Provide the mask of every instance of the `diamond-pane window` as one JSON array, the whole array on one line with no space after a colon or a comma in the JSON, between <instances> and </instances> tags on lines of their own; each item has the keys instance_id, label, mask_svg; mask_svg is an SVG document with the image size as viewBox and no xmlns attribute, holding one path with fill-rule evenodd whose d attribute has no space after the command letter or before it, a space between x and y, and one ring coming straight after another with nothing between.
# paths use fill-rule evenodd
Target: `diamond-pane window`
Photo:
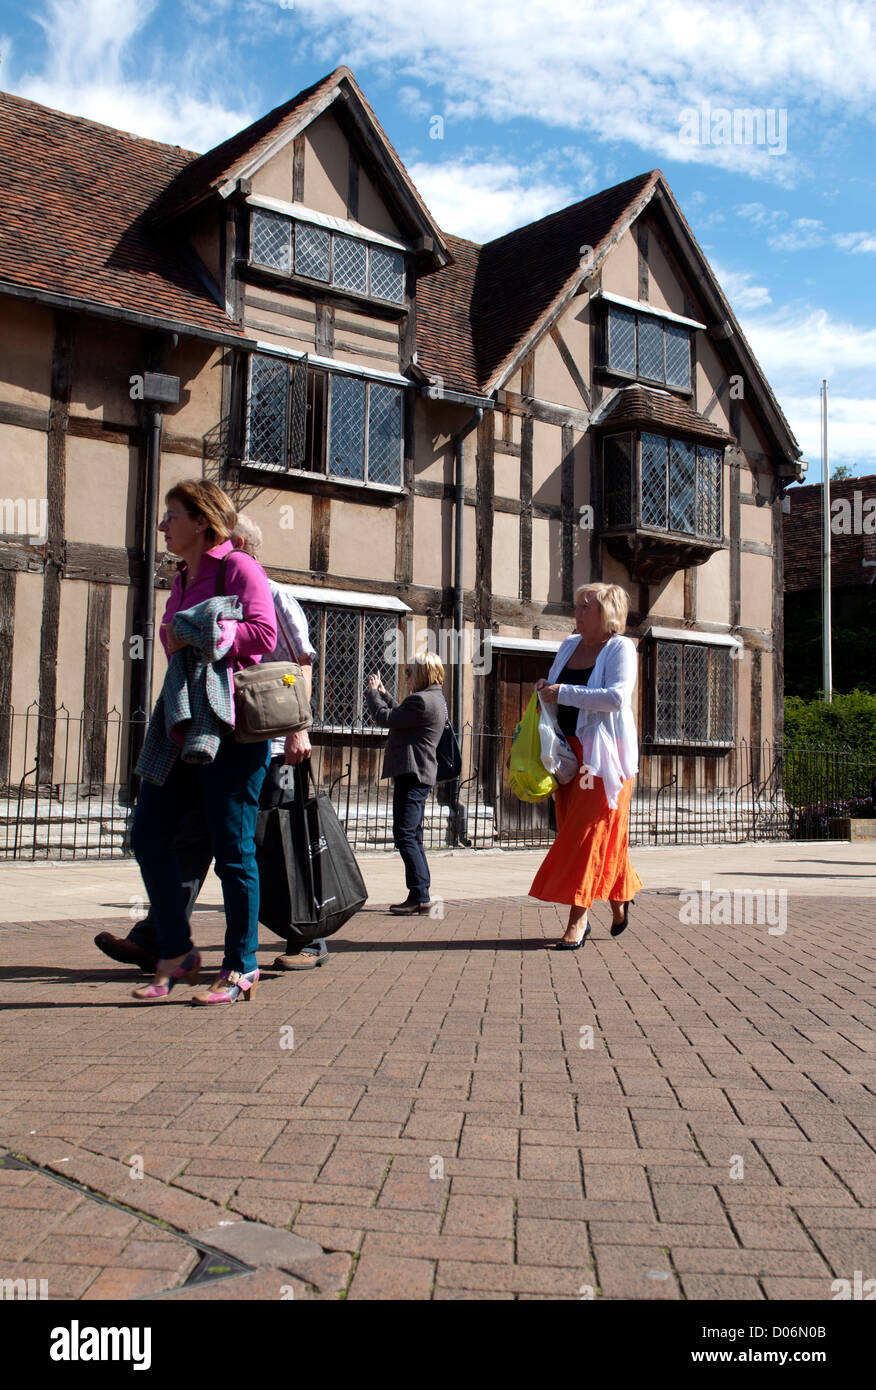
<instances>
[{"instance_id":1,"label":"diamond-pane window","mask_svg":"<svg viewBox=\"0 0 876 1390\"><path fill-rule=\"evenodd\" d=\"M344 235L334 234L332 284L338 287L352 290L358 293L367 294L367 248L364 242Z\"/></svg>"},{"instance_id":2,"label":"diamond-pane window","mask_svg":"<svg viewBox=\"0 0 876 1390\"><path fill-rule=\"evenodd\" d=\"M694 444L672 439L669 444L669 530L695 534L695 491L696 457Z\"/></svg>"},{"instance_id":3,"label":"diamond-pane window","mask_svg":"<svg viewBox=\"0 0 876 1390\"><path fill-rule=\"evenodd\" d=\"M326 282L329 280L331 241L331 233L324 228L300 222L295 224L295 274Z\"/></svg>"},{"instance_id":4,"label":"diamond-pane window","mask_svg":"<svg viewBox=\"0 0 876 1390\"><path fill-rule=\"evenodd\" d=\"M663 382L665 378L663 355L663 325L660 320L646 315L639 315L637 329L638 341L638 375Z\"/></svg>"},{"instance_id":5,"label":"diamond-pane window","mask_svg":"<svg viewBox=\"0 0 876 1390\"><path fill-rule=\"evenodd\" d=\"M292 223L289 218L269 211L255 210L252 216L252 240L251 259L259 264L283 271L292 272Z\"/></svg>"},{"instance_id":6,"label":"diamond-pane window","mask_svg":"<svg viewBox=\"0 0 876 1390\"><path fill-rule=\"evenodd\" d=\"M733 688L730 652L726 647L691 642L659 641L656 645L653 700L655 720L652 736L654 742L719 745L731 743L733 739Z\"/></svg>"},{"instance_id":7,"label":"diamond-pane window","mask_svg":"<svg viewBox=\"0 0 876 1390\"><path fill-rule=\"evenodd\" d=\"M257 462L261 468L285 469L287 465L287 408L289 373L288 363L280 360L253 354L250 360L250 383L248 397L246 444L246 458Z\"/></svg>"},{"instance_id":8,"label":"diamond-pane window","mask_svg":"<svg viewBox=\"0 0 876 1390\"><path fill-rule=\"evenodd\" d=\"M372 245L370 249L371 267L371 295L396 303L402 303L404 299L404 259L400 252L378 246Z\"/></svg>"},{"instance_id":9,"label":"diamond-pane window","mask_svg":"<svg viewBox=\"0 0 876 1390\"><path fill-rule=\"evenodd\" d=\"M689 389L691 384L690 339L690 331L684 327L667 322L665 328L666 383L681 388Z\"/></svg>"},{"instance_id":10,"label":"diamond-pane window","mask_svg":"<svg viewBox=\"0 0 876 1390\"><path fill-rule=\"evenodd\" d=\"M328 450L329 472L335 476L365 481L365 423L366 383L361 379L333 374L331 380L329 419L329 446Z\"/></svg>"},{"instance_id":11,"label":"diamond-pane window","mask_svg":"<svg viewBox=\"0 0 876 1390\"><path fill-rule=\"evenodd\" d=\"M682 730L682 644L673 642L657 643L655 708L656 712L655 739L659 741L680 741Z\"/></svg>"},{"instance_id":12,"label":"diamond-pane window","mask_svg":"<svg viewBox=\"0 0 876 1390\"><path fill-rule=\"evenodd\" d=\"M633 457L633 445L630 436L609 436L604 443L603 502L606 527L631 524L634 520L632 500L633 496L632 479Z\"/></svg>"},{"instance_id":13,"label":"diamond-pane window","mask_svg":"<svg viewBox=\"0 0 876 1390\"><path fill-rule=\"evenodd\" d=\"M720 450L698 445L697 453L696 526L697 533L706 536L720 538L722 531L721 483L722 465L722 455Z\"/></svg>"},{"instance_id":14,"label":"diamond-pane window","mask_svg":"<svg viewBox=\"0 0 876 1390\"><path fill-rule=\"evenodd\" d=\"M402 390L371 382L369 390L368 467L368 481L399 486L401 479L402 407Z\"/></svg>"},{"instance_id":15,"label":"diamond-pane window","mask_svg":"<svg viewBox=\"0 0 876 1390\"><path fill-rule=\"evenodd\" d=\"M608 364L611 368L634 375L636 371L636 314L612 305L608 313Z\"/></svg>"},{"instance_id":16,"label":"diamond-pane window","mask_svg":"<svg viewBox=\"0 0 876 1390\"><path fill-rule=\"evenodd\" d=\"M667 480L667 441L664 437L643 433L641 437L641 521L644 526L665 528L667 512L666 484Z\"/></svg>"},{"instance_id":17,"label":"diamond-pane window","mask_svg":"<svg viewBox=\"0 0 876 1390\"><path fill-rule=\"evenodd\" d=\"M311 642L317 653L313 663L312 710L315 727L327 728L376 727L365 707L364 696L365 679L372 671L379 671L390 694L396 696L398 683L395 654L399 646L398 620L394 614L303 602L302 607L307 618Z\"/></svg>"}]
</instances>

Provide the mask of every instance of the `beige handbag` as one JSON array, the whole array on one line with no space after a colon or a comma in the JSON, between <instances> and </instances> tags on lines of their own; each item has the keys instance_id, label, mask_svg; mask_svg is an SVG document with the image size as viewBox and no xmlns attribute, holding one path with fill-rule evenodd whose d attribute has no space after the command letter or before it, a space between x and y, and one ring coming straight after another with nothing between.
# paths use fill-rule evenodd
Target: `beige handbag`
<instances>
[{"instance_id":1,"label":"beige handbag","mask_svg":"<svg viewBox=\"0 0 876 1390\"><path fill-rule=\"evenodd\" d=\"M312 727L312 717L301 667L295 662L264 662L234 673L236 711L235 740L242 743L251 743L279 737Z\"/></svg>"},{"instance_id":2,"label":"beige handbag","mask_svg":"<svg viewBox=\"0 0 876 1390\"><path fill-rule=\"evenodd\" d=\"M297 662L263 662L233 673L236 709L234 737L240 743L253 743L280 737L312 727L312 716L302 669ZM216 594L225 594L226 555L220 562L217 577ZM290 652L296 650L284 627L283 634ZM277 611L277 621L281 624L280 615Z\"/></svg>"}]
</instances>

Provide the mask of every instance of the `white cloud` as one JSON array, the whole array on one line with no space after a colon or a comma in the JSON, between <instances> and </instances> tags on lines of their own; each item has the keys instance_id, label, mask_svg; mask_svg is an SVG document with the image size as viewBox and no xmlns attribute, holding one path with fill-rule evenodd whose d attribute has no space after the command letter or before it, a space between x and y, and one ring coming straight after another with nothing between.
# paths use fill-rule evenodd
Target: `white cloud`
<instances>
[{"instance_id":1,"label":"white cloud","mask_svg":"<svg viewBox=\"0 0 876 1390\"><path fill-rule=\"evenodd\" d=\"M9 89L34 101L160 141L205 151L253 120L253 112L229 109L210 89L210 81L199 74L201 54L185 52L171 63L166 55L146 45L145 40L158 0L46 0L43 10L30 15L44 30L47 50L45 64L39 73L23 72L7 81ZM211 56L213 61L221 45L217 44Z\"/></svg>"},{"instance_id":2,"label":"white cloud","mask_svg":"<svg viewBox=\"0 0 876 1390\"><path fill-rule=\"evenodd\" d=\"M492 160L470 156L438 162L412 161L407 167L413 181L441 227L449 232L483 243L586 197L596 184L592 162L579 151L557 151L557 157L544 158L529 165L507 160ZM553 174L557 165L567 173L578 172L573 183Z\"/></svg>"},{"instance_id":3,"label":"white cloud","mask_svg":"<svg viewBox=\"0 0 876 1390\"><path fill-rule=\"evenodd\" d=\"M868 253L876 253L876 233L856 232L855 233L841 234L836 235L834 239L836 244L842 249L849 251L853 254Z\"/></svg>"},{"instance_id":4,"label":"white cloud","mask_svg":"<svg viewBox=\"0 0 876 1390\"><path fill-rule=\"evenodd\" d=\"M769 316L744 314L741 326L807 458L820 458L819 396L822 378L829 381L830 451L832 462L853 464L876 461L876 433L872 427L876 416L876 399L872 396L876 354L876 328L863 328L834 318L824 309L804 308Z\"/></svg>"},{"instance_id":5,"label":"white cloud","mask_svg":"<svg viewBox=\"0 0 876 1390\"><path fill-rule=\"evenodd\" d=\"M462 112L503 122L526 115L549 126L581 130L604 142L628 141L661 158L713 164L786 184L798 177L811 134L812 112L838 109L845 120L872 115L876 84L874 10L867 0L748 0L742 8L708 0L615 0L609 10L598 0L505 0L499 22L488 27L489 61L485 61L484 9L463 0L411 7L409 0L296 0L295 14L305 33L336 40L333 50L353 67L374 64L395 78L431 84L444 93L437 109L451 119ZM705 101L715 107L787 111L788 153L770 156L764 144L687 144L680 136L684 111Z\"/></svg>"},{"instance_id":6,"label":"white cloud","mask_svg":"<svg viewBox=\"0 0 876 1390\"><path fill-rule=\"evenodd\" d=\"M752 272L735 271L720 266L713 260L711 264L717 278L734 311L737 315L762 308L772 302L770 293L767 286L752 284Z\"/></svg>"}]
</instances>

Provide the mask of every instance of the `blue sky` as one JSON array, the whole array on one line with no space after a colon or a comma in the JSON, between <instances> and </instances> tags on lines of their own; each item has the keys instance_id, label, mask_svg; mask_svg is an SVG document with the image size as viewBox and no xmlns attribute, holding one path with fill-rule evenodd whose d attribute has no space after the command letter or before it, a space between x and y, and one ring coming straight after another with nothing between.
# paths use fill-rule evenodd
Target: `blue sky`
<instances>
[{"instance_id":1,"label":"blue sky","mask_svg":"<svg viewBox=\"0 0 876 1390\"><path fill-rule=\"evenodd\" d=\"M4 0L0 13L0 85L30 99L201 152L344 62L350 66L431 210L445 230L482 242L644 170L661 167L728 296L810 463L810 480L820 477L819 387L823 376L830 380L830 462L850 465L856 473L876 473L876 6L865 0L611 0L509 0L501 5L458 0L235 0ZM749 144L745 138L740 111L763 113Z\"/></svg>"}]
</instances>

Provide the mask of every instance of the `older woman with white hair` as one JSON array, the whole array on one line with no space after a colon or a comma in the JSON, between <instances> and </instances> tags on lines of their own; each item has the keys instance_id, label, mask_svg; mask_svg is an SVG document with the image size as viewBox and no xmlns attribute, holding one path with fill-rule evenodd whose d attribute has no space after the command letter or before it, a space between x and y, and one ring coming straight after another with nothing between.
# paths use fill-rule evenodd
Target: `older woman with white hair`
<instances>
[{"instance_id":1,"label":"older woman with white hair","mask_svg":"<svg viewBox=\"0 0 876 1390\"><path fill-rule=\"evenodd\" d=\"M628 857L629 813L633 778L638 770L638 742L631 702L638 672L635 643L624 635L629 604L627 592L615 584L592 583L581 586L575 593L576 632L562 643L547 678L535 684L545 700L558 704L558 722L580 762L580 775L555 791L558 833L530 888L530 896L570 906L566 932L555 949L575 950L585 943L591 929L586 913L595 899L610 901L613 912L612 936L618 936L628 925L630 905L642 883Z\"/></svg>"}]
</instances>

